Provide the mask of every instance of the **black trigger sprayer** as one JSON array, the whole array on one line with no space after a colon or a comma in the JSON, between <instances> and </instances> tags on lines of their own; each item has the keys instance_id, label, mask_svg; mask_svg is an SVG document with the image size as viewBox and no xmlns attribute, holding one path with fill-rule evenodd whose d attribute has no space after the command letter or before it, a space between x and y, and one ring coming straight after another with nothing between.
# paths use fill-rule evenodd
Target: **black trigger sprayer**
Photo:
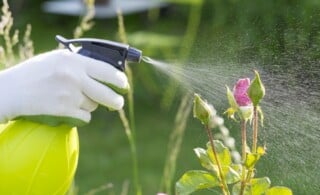
<instances>
[{"instance_id":1,"label":"black trigger sprayer","mask_svg":"<svg viewBox=\"0 0 320 195\"><path fill-rule=\"evenodd\" d=\"M56 34L56 40L62 44L72 52L75 52L88 57L103 61L110 64L121 71L125 71L125 61L134 62L140 62L142 57L142 51L125 44L120 43L107 40L98 39L90 38L68 39ZM73 44L79 44L81 48L80 50L76 51Z\"/></svg>"}]
</instances>

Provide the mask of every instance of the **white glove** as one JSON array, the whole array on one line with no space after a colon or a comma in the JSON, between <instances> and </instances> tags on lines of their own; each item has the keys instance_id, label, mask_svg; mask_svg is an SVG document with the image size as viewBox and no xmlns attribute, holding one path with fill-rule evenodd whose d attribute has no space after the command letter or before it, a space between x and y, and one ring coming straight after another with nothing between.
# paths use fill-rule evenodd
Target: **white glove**
<instances>
[{"instance_id":1,"label":"white glove","mask_svg":"<svg viewBox=\"0 0 320 195\"><path fill-rule=\"evenodd\" d=\"M123 97L104 84L121 89L128 89L129 87L126 75L109 64L65 50L55 50L34 57L16 66L0 72L0 89L1 93L0 100L0 122L2 123L20 117L32 117L36 120L49 119L48 123L58 124L54 120L59 119L58 123L65 122L75 125L88 123L91 118L90 112L96 109L99 104L115 110L122 109L124 102Z\"/></svg>"}]
</instances>

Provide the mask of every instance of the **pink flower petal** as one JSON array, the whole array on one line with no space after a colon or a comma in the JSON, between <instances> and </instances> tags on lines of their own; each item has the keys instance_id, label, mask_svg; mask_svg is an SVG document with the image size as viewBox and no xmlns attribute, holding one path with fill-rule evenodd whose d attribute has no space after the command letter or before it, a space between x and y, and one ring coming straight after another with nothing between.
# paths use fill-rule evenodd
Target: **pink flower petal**
<instances>
[{"instance_id":1,"label":"pink flower petal","mask_svg":"<svg viewBox=\"0 0 320 195\"><path fill-rule=\"evenodd\" d=\"M248 96L247 91L250 85L250 79L248 78L242 78L244 79L239 79L234 87L233 92L234 97L239 107L240 106L247 106L252 104L251 100Z\"/></svg>"}]
</instances>

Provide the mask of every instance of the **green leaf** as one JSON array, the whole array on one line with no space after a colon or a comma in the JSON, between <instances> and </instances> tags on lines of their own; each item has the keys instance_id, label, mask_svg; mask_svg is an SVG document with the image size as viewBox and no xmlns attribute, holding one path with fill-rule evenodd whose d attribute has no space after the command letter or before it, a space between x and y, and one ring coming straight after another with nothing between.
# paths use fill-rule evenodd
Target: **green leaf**
<instances>
[{"instance_id":1,"label":"green leaf","mask_svg":"<svg viewBox=\"0 0 320 195\"><path fill-rule=\"evenodd\" d=\"M265 90L264 86L261 81L259 73L256 70L255 72L255 77L253 81L252 81L248 90L248 95L250 98L253 104L253 106L257 106L261 100L264 96L265 94Z\"/></svg>"},{"instance_id":2,"label":"green leaf","mask_svg":"<svg viewBox=\"0 0 320 195\"><path fill-rule=\"evenodd\" d=\"M232 195L239 195L240 193L241 188L241 184L240 182L234 185L233 186L232 191ZM251 192L251 188L250 186L246 186L246 188L244 190L243 195L252 195Z\"/></svg>"},{"instance_id":3,"label":"green leaf","mask_svg":"<svg viewBox=\"0 0 320 195\"><path fill-rule=\"evenodd\" d=\"M194 151L200 162L201 166L208 170L212 170L211 171L215 170L214 167L214 165L210 159L208 155L206 150L202 148L195 148Z\"/></svg>"},{"instance_id":4,"label":"green leaf","mask_svg":"<svg viewBox=\"0 0 320 195\"><path fill-rule=\"evenodd\" d=\"M256 153L247 153L245 162L245 166L249 169L253 168L257 162L260 158L261 155Z\"/></svg>"},{"instance_id":5,"label":"green leaf","mask_svg":"<svg viewBox=\"0 0 320 195\"><path fill-rule=\"evenodd\" d=\"M247 153L245 163L244 163L247 168L249 169L253 168L260 158L262 156L265 154L265 148L260 146L257 149L257 153Z\"/></svg>"},{"instance_id":6,"label":"green leaf","mask_svg":"<svg viewBox=\"0 0 320 195\"><path fill-rule=\"evenodd\" d=\"M251 180L251 184L247 184L244 190L243 195L264 195L270 186L270 181L268 177L263 177L265 178L259 178L253 179ZM241 186L241 182L239 182L233 186L232 190L232 194L234 195L238 195L240 194ZM281 194L276 194L279 195L283 195Z\"/></svg>"},{"instance_id":7,"label":"green leaf","mask_svg":"<svg viewBox=\"0 0 320 195\"><path fill-rule=\"evenodd\" d=\"M240 194L241 184L240 182L238 183L234 185L233 184L232 191L232 195L236 195Z\"/></svg>"},{"instance_id":8,"label":"green leaf","mask_svg":"<svg viewBox=\"0 0 320 195\"><path fill-rule=\"evenodd\" d=\"M254 166L258 160L259 158L259 156L257 154L249 153L246 155L245 165L246 167L250 169L250 168L254 167Z\"/></svg>"},{"instance_id":9,"label":"green leaf","mask_svg":"<svg viewBox=\"0 0 320 195\"><path fill-rule=\"evenodd\" d=\"M224 146L222 142L218 140L214 140L214 146L217 153L217 156L220 163L222 167L225 166L230 166L230 165L232 161L231 154L228 148ZM207 153L209 157L212 162L212 163L216 165L217 163L215 159L213 151L211 147L210 142L207 145Z\"/></svg>"},{"instance_id":10,"label":"green leaf","mask_svg":"<svg viewBox=\"0 0 320 195\"><path fill-rule=\"evenodd\" d=\"M291 195L293 194L291 190L292 189L286 188L288 187L279 186L275 186L271 188L266 192L266 195Z\"/></svg>"},{"instance_id":11,"label":"green leaf","mask_svg":"<svg viewBox=\"0 0 320 195\"><path fill-rule=\"evenodd\" d=\"M237 182L240 181L240 176L238 172L229 166L227 168L227 174L226 172L225 177L227 184L232 184ZM223 168L224 170L224 167Z\"/></svg>"},{"instance_id":12,"label":"green leaf","mask_svg":"<svg viewBox=\"0 0 320 195\"><path fill-rule=\"evenodd\" d=\"M271 183L269 178L268 177L264 177L262 178L256 178L251 180L251 193L254 195L256 195L265 194L265 193L268 189L269 188Z\"/></svg>"},{"instance_id":13,"label":"green leaf","mask_svg":"<svg viewBox=\"0 0 320 195\"><path fill-rule=\"evenodd\" d=\"M185 173L179 180L176 184L176 193L180 195L185 195L189 194L198 190L216 187L220 185L218 178L210 173L205 171L196 170L192 170Z\"/></svg>"},{"instance_id":14,"label":"green leaf","mask_svg":"<svg viewBox=\"0 0 320 195\"><path fill-rule=\"evenodd\" d=\"M242 174L242 165L240 164L231 164L230 167L240 175Z\"/></svg>"}]
</instances>

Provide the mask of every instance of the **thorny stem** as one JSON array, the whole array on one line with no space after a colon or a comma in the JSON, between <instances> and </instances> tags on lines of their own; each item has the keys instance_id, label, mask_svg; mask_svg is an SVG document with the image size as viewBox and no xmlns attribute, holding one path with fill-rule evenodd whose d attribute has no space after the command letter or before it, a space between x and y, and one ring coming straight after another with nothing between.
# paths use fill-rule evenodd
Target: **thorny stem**
<instances>
[{"instance_id":1,"label":"thorny stem","mask_svg":"<svg viewBox=\"0 0 320 195\"><path fill-rule=\"evenodd\" d=\"M241 122L241 126L242 142L242 163L245 163L246 157L246 145L247 147L246 140L246 120L242 120ZM246 183L246 179L245 174L246 174L246 170L245 166L242 166L242 173L241 180L242 178L241 184L240 195L243 195Z\"/></svg>"},{"instance_id":2,"label":"thorny stem","mask_svg":"<svg viewBox=\"0 0 320 195\"><path fill-rule=\"evenodd\" d=\"M219 173L219 175L221 183L221 188L223 192L224 195L230 195L230 193L225 179L223 173L221 165L219 160L218 157L214 144L213 139L214 141L213 136L211 132L211 130L207 124L206 127L206 128L210 143L214 156L215 160L216 161Z\"/></svg>"}]
</instances>

